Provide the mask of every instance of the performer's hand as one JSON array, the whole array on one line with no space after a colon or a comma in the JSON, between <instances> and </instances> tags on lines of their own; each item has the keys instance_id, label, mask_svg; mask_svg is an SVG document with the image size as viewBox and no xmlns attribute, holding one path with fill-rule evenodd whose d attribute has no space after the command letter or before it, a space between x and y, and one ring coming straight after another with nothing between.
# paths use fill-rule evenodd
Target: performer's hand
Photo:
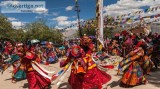
<instances>
[{"instance_id":1,"label":"performer's hand","mask_svg":"<svg viewBox=\"0 0 160 89\"><path fill-rule=\"evenodd\" d=\"M51 80L52 81L56 80L57 78L58 77L54 74L53 73Z\"/></svg>"},{"instance_id":2,"label":"performer's hand","mask_svg":"<svg viewBox=\"0 0 160 89\"><path fill-rule=\"evenodd\" d=\"M25 66L23 65L21 65L20 68L21 70L25 70Z\"/></svg>"},{"instance_id":3,"label":"performer's hand","mask_svg":"<svg viewBox=\"0 0 160 89\"><path fill-rule=\"evenodd\" d=\"M118 76L120 74L120 70L119 69L116 76Z\"/></svg>"}]
</instances>

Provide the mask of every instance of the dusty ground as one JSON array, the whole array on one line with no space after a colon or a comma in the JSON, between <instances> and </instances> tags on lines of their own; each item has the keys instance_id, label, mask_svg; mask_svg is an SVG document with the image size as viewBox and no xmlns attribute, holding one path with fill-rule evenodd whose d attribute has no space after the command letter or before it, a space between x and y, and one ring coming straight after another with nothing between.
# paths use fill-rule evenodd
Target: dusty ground
<instances>
[{"instance_id":1,"label":"dusty ground","mask_svg":"<svg viewBox=\"0 0 160 89\"><path fill-rule=\"evenodd\" d=\"M23 80L18 82L14 84L15 83L11 83L11 73L10 73L12 69L12 67L11 67L5 71L3 75L1 73L0 76L0 89L26 89L28 88L28 84L26 80ZM154 71L150 73L151 74L147 76L147 78L149 82L147 85L140 85L129 89L159 89L160 89L160 70L154 70ZM127 89L129 88L123 88L119 86L119 84L118 80L119 80L121 76L115 76L116 74L116 70L108 70L110 71L106 72L112 76L112 80L108 83L111 87L111 89ZM70 89L67 81L68 77L68 75L61 84L59 86L53 83L51 86L52 88L50 89ZM47 65L43 65L44 69L45 67L46 69L52 71L50 70L55 70L57 72L60 70L59 65L59 63L55 63L57 64L52 64L45 66Z\"/></svg>"}]
</instances>

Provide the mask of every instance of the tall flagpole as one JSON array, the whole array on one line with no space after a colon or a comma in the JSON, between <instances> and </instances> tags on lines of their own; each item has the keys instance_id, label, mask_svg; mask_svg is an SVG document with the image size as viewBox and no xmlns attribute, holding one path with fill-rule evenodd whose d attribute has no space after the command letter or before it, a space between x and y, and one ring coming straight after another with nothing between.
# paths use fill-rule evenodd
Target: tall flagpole
<instances>
[{"instance_id":1,"label":"tall flagpole","mask_svg":"<svg viewBox=\"0 0 160 89\"><path fill-rule=\"evenodd\" d=\"M96 28L97 32L97 40L98 38L97 43L97 47L99 47L99 43L102 44L103 48L104 47L104 43L103 34L103 27L104 29L103 25L104 27L103 20L103 0L97 0L96 3L96 14L97 26L97 30Z\"/></svg>"},{"instance_id":2,"label":"tall flagpole","mask_svg":"<svg viewBox=\"0 0 160 89\"><path fill-rule=\"evenodd\" d=\"M82 37L82 30L80 26L80 18L79 13L80 11L78 3L78 0L75 0L75 10L77 13L78 24L79 36Z\"/></svg>"}]
</instances>

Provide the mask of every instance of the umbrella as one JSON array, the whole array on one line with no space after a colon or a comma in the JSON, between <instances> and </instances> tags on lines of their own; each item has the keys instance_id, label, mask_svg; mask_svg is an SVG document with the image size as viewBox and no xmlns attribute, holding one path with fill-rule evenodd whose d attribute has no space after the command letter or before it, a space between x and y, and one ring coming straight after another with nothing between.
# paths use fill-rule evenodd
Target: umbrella
<instances>
[{"instance_id":1,"label":"umbrella","mask_svg":"<svg viewBox=\"0 0 160 89\"><path fill-rule=\"evenodd\" d=\"M32 45L33 44L41 42L40 41L36 39L35 39L31 40Z\"/></svg>"},{"instance_id":2,"label":"umbrella","mask_svg":"<svg viewBox=\"0 0 160 89\"><path fill-rule=\"evenodd\" d=\"M53 42L49 42L49 44L53 44Z\"/></svg>"},{"instance_id":3,"label":"umbrella","mask_svg":"<svg viewBox=\"0 0 160 89\"><path fill-rule=\"evenodd\" d=\"M43 45L47 44L47 41L43 41L39 44Z\"/></svg>"},{"instance_id":4,"label":"umbrella","mask_svg":"<svg viewBox=\"0 0 160 89\"><path fill-rule=\"evenodd\" d=\"M58 48L61 50L64 50L65 48L66 47L62 46Z\"/></svg>"}]
</instances>

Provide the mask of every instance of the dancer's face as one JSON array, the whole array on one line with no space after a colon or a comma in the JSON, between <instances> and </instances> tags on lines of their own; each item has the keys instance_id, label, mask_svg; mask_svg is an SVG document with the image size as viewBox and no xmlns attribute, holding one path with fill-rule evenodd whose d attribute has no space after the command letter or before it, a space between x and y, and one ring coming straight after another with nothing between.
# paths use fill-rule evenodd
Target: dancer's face
<instances>
[{"instance_id":1,"label":"dancer's face","mask_svg":"<svg viewBox=\"0 0 160 89\"><path fill-rule=\"evenodd\" d=\"M91 39L89 37L85 36L82 38L81 42L82 40L81 44L82 42L82 45L86 46L90 46L89 45L91 41Z\"/></svg>"},{"instance_id":2,"label":"dancer's face","mask_svg":"<svg viewBox=\"0 0 160 89\"><path fill-rule=\"evenodd\" d=\"M18 46L17 49L18 51L23 52L23 47L22 46Z\"/></svg>"},{"instance_id":3,"label":"dancer's face","mask_svg":"<svg viewBox=\"0 0 160 89\"><path fill-rule=\"evenodd\" d=\"M35 52L35 47L33 45L31 48L32 53L33 52Z\"/></svg>"},{"instance_id":4,"label":"dancer's face","mask_svg":"<svg viewBox=\"0 0 160 89\"><path fill-rule=\"evenodd\" d=\"M12 44L9 44L8 46L8 50L11 51L13 48Z\"/></svg>"}]
</instances>

